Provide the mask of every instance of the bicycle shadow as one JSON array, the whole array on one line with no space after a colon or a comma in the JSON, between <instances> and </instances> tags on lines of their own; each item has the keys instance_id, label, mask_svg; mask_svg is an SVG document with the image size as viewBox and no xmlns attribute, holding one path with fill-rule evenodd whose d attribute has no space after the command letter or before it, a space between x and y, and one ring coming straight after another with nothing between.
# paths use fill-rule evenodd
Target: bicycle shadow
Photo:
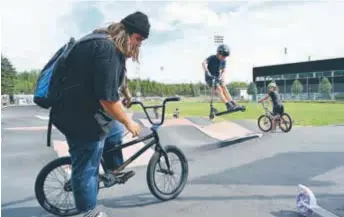
<instances>
[{"instance_id":1,"label":"bicycle shadow","mask_svg":"<svg viewBox=\"0 0 344 217\"><path fill-rule=\"evenodd\" d=\"M22 207L6 208L2 208L1 211L1 216L4 217L45 217L55 217L55 215L49 213L39 206L33 206L29 207Z\"/></svg>"},{"instance_id":2,"label":"bicycle shadow","mask_svg":"<svg viewBox=\"0 0 344 217\"><path fill-rule=\"evenodd\" d=\"M142 194L137 194L128 196L124 196L115 198L110 198L100 199L97 203L101 204L106 207L117 208L133 208L142 207L163 203L164 201L159 200L151 195L150 193L140 193Z\"/></svg>"}]
</instances>

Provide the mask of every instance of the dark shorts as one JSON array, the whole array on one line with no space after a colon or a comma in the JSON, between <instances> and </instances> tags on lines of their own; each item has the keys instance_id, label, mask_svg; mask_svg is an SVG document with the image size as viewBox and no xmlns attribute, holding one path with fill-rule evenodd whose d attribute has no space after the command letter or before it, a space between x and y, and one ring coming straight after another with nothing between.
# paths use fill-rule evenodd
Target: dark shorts
<instances>
[{"instance_id":1,"label":"dark shorts","mask_svg":"<svg viewBox=\"0 0 344 217\"><path fill-rule=\"evenodd\" d=\"M282 105L278 106L274 106L273 109L273 115L282 115L284 111L284 106Z\"/></svg>"},{"instance_id":2,"label":"dark shorts","mask_svg":"<svg viewBox=\"0 0 344 217\"><path fill-rule=\"evenodd\" d=\"M205 76L205 80L207 85L211 88L213 86L212 81L213 83L213 79L211 77ZM224 84L222 80L217 79L215 80L216 84L216 88L218 86L223 86Z\"/></svg>"}]
</instances>

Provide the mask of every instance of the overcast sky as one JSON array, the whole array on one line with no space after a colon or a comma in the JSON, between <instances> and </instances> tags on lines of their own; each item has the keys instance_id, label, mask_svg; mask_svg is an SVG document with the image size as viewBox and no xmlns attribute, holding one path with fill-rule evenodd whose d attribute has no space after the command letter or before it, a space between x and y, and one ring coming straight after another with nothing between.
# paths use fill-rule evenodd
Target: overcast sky
<instances>
[{"instance_id":1,"label":"overcast sky","mask_svg":"<svg viewBox=\"0 0 344 217\"><path fill-rule=\"evenodd\" d=\"M215 54L216 50L212 37L216 33L224 36L225 42L231 47L231 54L227 64L227 81L252 81L252 67L290 62L307 61L310 55L312 60L331 58L344 57L344 1L325 1L321 2L301 1L262 1L258 0L242 1L220 1L216 2L176 1L172 2L154 1L118 1L114 2L106 1L93 2L59 1L11 1L7 0L2 2L1 11L1 53L9 58L18 71L41 68L56 50L72 36L78 38L97 27L104 26L113 21L118 21L130 13L139 10L149 15L152 27L150 38L144 43L139 74L137 74L136 65L128 60L129 78L137 76L163 82L191 82L203 81L203 71L201 67L201 62L210 55ZM288 47L287 57L284 53L284 47Z\"/></svg>"}]
</instances>

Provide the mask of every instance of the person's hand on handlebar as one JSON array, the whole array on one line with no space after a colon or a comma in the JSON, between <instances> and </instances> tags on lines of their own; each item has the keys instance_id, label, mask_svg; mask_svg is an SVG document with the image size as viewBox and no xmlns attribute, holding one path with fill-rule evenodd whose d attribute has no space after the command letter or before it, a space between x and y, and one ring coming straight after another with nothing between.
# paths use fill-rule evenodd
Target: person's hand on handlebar
<instances>
[{"instance_id":1,"label":"person's hand on handlebar","mask_svg":"<svg viewBox=\"0 0 344 217\"><path fill-rule=\"evenodd\" d=\"M213 77L209 71L208 70L206 71L205 72L206 77L213 78Z\"/></svg>"},{"instance_id":2,"label":"person's hand on handlebar","mask_svg":"<svg viewBox=\"0 0 344 217\"><path fill-rule=\"evenodd\" d=\"M139 136L140 132L141 132L141 128L140 128L139 124L138 124L133 121L129 121L126 125L125 123L125 126L130 133L132 133L133 137L135 137Z\"/></svg>"},{"instance_id":3,"label":"person's hand on handlebar","mask_svg":"<svg viewBox=\"0 0 344 217\"><path fill-rule=\"evenodd\" d=\"M125 98L122 100L122 104L127 108L130 108L132 103L132 99L130 98Z\"/></svg>"}]
</instances>

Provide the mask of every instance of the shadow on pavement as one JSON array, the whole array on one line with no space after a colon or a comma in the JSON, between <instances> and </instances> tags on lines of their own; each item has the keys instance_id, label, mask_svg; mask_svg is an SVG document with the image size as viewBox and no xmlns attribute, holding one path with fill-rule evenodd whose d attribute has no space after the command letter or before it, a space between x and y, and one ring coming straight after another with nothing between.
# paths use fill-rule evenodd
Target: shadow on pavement
<instances>
[{"instance_id":1,"label":"shadow on pavement","mask_svg":"<svg viewBox=\"0 0 344 217\"><path fill-rule=\"evenodd\" d=\"M36 207L32 207L32 206L30 207L24 207L6 208L2 208L1 211L1 216L4 217L53 217L56 215L53 215L47 212L42 208L38 206Z\"/></svg>"},{"instance_id":2,"label":"shadow on pavement","mask_svg":"<svg viewBox=\"0 0 344 217\"><path fill-rule=\"evenodd\" d=\"M271 212L271 216L272 215L276 217L300 217L303 216L298 213L299 212L294 211L286 210L282 210L278 212Z\"/></svg>"},{"instance_id":3,"label":"shadow on pavement","mask_svg":"<svg viewBox=\"0 0 344 217\"><path fill-rule=\"evenodd\" d=\"M163 203L163 201L161 201L156 198L150 194L148 193L143 193L145 194L140 194L115 198L108 198L99 200L99 204L101 204L106 207L113 208L128 208L143 207L156 204Z\"/></svg>"},{"instance_id":4,"label":"shadow on pavement","mask_svg":"<svg viewBox=\"0 0 344 217\"><path fill-rule=\"evenodd\" d=\"M259 185L275 185L282 186L280 185L288 186L292 185L296 186L301 183L311 187L320 186L327 186L335 184L329 181L324 181L310 180L314 177L325 173L341 165L344 165L343 153L339 152L292 152L290 153L285 153L276 155L269 158L261 159L239 167L231 168L215 174L211 174L194 179L190 181L190 184L214 184L223 185L236 184Z\"/></svg>"},{"instance_id":5,"label":"shadow on pavement","mask_svg":"<svg viewBox=\"0 0 344 217\"><path fill-rule=\"evenodd\" d=\"M33 200L36 200L36 197L32 196L30 197L28 197L20 200L8 202L6 203L2 203L1 206L2 209L5 207L18 204L26 202Z\"/></svg>"}]
</instances>

